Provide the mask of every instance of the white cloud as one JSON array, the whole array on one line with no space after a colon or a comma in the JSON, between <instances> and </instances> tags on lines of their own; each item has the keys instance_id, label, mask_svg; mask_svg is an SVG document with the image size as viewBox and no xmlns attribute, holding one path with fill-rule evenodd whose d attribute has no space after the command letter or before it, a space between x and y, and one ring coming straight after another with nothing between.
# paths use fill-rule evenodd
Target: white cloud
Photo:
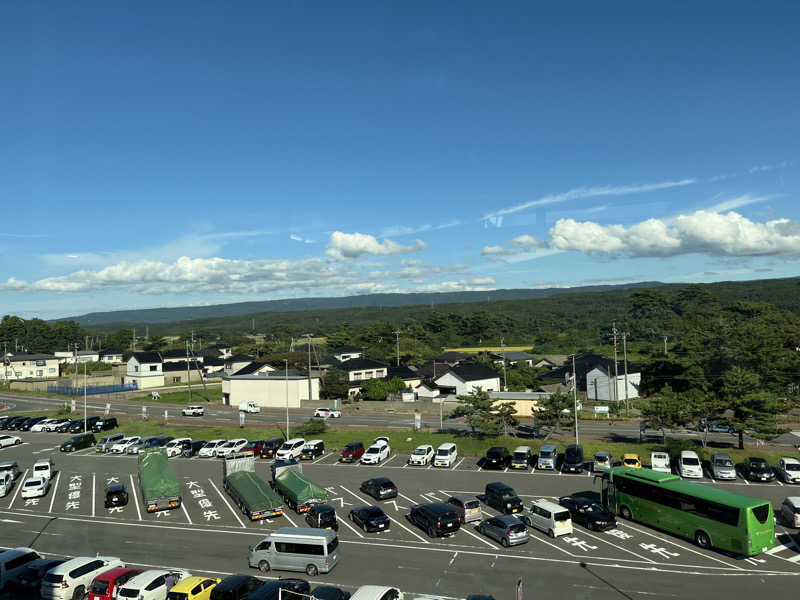
<instances>
[{"instance_id":1,"label":"white cloud","mask_svg":"<svg viewBox=\"0 0 800 600\"><path fill-rule=\"evenodd\" d=\"M706 211L698 211L690 215L681 215L669 223L656 219L650 219L628 227L621 225L602 225L592 222L577 222L571 219L560 219L550 230L553 248L564 251L578 251L586 254L613 257L663 257L694 253L699 253L717 256L759 256L772 255L795 256L800 255L800 222L793 222L786 219L769 221L762 223L752 221L734 212L723 214Z\"/></svg>"},{"instance_id":2,"label":"white cloud","mask_svg":"<svg viewBox=\"0 0 800 600\"><path fill-rule=\"evenodd\" d=\"M756 196L755 195L746 194L720 202L706 209L709 212L720 213L730 211L741 207L764 202L777 198L779 195Z\"/></svg>"},{"instance_id":3,"label":"white cloud","mask_svg":"<svg viewBox=\"0 0 800 600\"><path fill-rule=\"evenodd\" d=\"M373 235L358 233L349 234L337 231L331 234L326 253L330 257L335 260L354 259L364 254L379 255L389 255L416 252L428 245L421 240L415 240L415 245L402 245L388 239L379 242Z\"/></svg>"},{"instance_id":4,"label":"white cloud","mask_svg":"<svg viewBox=\"0 0 800 600\"><path fill-rule=\"evenodd\" d=\"M691 185L698 181L694 178L682 179L684 180L662 182L650 184L639 184L619 186L600 186L575 188L562 193L549 195L517 205L492 212L485 215L482 220L501 226L502 222L501 216L512 214L532 208L574 200L597 197L620 196L641 193Z\"/></svg>"},{"instance_id":5,"label":"white cloud","mask_svg":"<svg viewBox=\"0 0 800 600\"><path fill-rule=\"evenodd\" d=\"M421 292L444 292L467 291L487 291L495 289L495 280L491 277L483 277L479 278L464 279L456 281L446 281L425 285L418 286L410 291Z\"/></svg>"},{"instance_id":6,"label":"white cloud","mask_svg":"<svg viewBox=\"0 0 800 600\"><path fill-rule=\"evenodd\" d=\"M453 220L437 225L425 224L417 226L413 226L395 225L384 228L379 234L379 237L396 237L408 235L412 235L425 232L438 230L455 227L463 223L459 220Z\"/></svg>"},{"instance_id":7,"label":"white cloud","mask_svg":"<svg viewBox=\"0 0 800 600\"><path fill-rule=\"evenodd\" d=\"M785 160L778 163L772 164L767 164L755 166L748 170L749 174L780 169L788 167L794 164L794 161L789 160Z\"/></svg>"},{"instance_id":8,"label":"white cloud","mask_svg":"<svg viewBox=\"0 0 800 600\"><path fill-rule=\"evenodd\" d=\"M303 237L296 234L292 234L288 237L292 240L307 244L312 244L315 242L312 240L307 238L303 238Z\"/></svg>"},{"instance_id":9,"label":"white cloud","mask_svg":"<svg viewBox=\"0 0 800 600\"><path fill-rule=\"evenodd\" d=\"M523 234L512 239L510 244L517 247L527 248L531 247L544 248L548 247L548 243L536 237L527 234Z\"/></svg>"},{"instance_id":10,"label":"white cloud","mask_svg":"<svg viewBox=\"0 0 800 600\"><path fill-rule=\"evenodd\" d=\"M498 245L494 245L490 246L484 246L481 252L481 255L486 256L509 255L513 255L518 253L520 251L513 249L508 249Z\"/></svg>"}]
</instances>

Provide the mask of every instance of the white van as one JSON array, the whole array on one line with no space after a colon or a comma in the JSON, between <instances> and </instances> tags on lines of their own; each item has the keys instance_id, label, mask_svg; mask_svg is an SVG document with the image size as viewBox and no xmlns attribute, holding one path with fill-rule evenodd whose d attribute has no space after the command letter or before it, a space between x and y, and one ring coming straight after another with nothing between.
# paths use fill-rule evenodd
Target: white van
<instances>
[{"instance_id":1,"label":"white van","mask_svg":"<svg viewBox=\"0 0 800 600\"><path fill-rule=\"evenodd\" d=\"M291 438L293 439L286 440L282 446L277 451L275 457L277 460L298 459L306 442L304 438Z\"/></svg>"},{"instance_id":2,"label":"white van","mask_svg":"<svg viewBox=\"0 0 800 600\"><path fill-rule=\"evenodd\" d=\"M700 479L703 477L702 465L698 455L693 451L686 450L681 451L678 466L678 470L681 477Z\"/></svg>"},{"instance_id":3,"label":"white van","mask_svg":"<svg viewBox=\"0 0 800 600\"><path fill-rule=\"evenodd\" d=\"M125 567L124 563L117 557L95 556L97 557L78 557L62 563L46 573L42 581L40 594L43 600L68 600L74 598L83 598L93 579L101 573L116 567Z\"/></svg>"},{"instance_id":4,"label":"white van","mask_svg":"<svg viewBox=\"0 0 800 600\"><path fill-rule=\"evenodd\" d=\"M523 522L544 532L551 537L555 537L573 533L573 526L569 511L563 507L550 501L541 499L534 501L531 505L530 511L522 517Z\"/></svg>"},{"instance_id":5,"label":"white van","mask_svg":"<svg viewBox=\"0 0 800 600\"><path fill-rule=\"evenodd\" d=\"M49 458L36 461L33 466L31 477L41 477L47 479L52 479L55 470L53 461Z\"/></svg>"},{"instance_id":6,"label":"white van","mask_svg":"<svg viewBox=\"0 0 800 600\"><path fill-rule=\"evenodd\" d=\"M448 468L454 465L457 458L457 447L455 443L444 443L439 446L436 453L433 464L434 467L441 467Z\"/></svg>"},{"instance_id":7,"label":"white van","mask_svg":"<svg viewBox=\"0 0 800 600\"><path fill-rule=\"evenodd\" d=\"M27 564L42 557L34 550L26 547L20 547L0 552L0 592L4 591L4 589L9 579L18 574L24 569Z\"/></svg>"},{"instance_id":8,"label":"white van","mask_svg":"<svg viewBox=\"0 0 800 600\"><path fill-rule=\"evenodd\" d=\"M666 473L671 473L671 468L669 456L666 452L652 452L650 458L651 470Z\"/></svg>"},{"instance_id":9,"label":"white van","mask_svg":"<svg viewBox=\"0 0 800 600\"><path fill-rule=\"evenodd\" d=\"M243 402L239 405L239 411L247 413L260 413L261 411L260 405L259 405L253 401L249 401Z\"/></svg>"},{"instance_id":10,"label":"white van","mask_svg":"<svg viewBox=\"0 0 800 600\"><path fill-rule=\"evenodd\" d=\"M283 527L263 538L255 547L250 547L248 562L249 566L266 573L273 569L296 571L304 571L309 576L315 576L319 573L327 573L335 567L338 562L339 555L337 550L339 541L336 532L328 529L300 527Z\"/></svg>"}]
</instances>

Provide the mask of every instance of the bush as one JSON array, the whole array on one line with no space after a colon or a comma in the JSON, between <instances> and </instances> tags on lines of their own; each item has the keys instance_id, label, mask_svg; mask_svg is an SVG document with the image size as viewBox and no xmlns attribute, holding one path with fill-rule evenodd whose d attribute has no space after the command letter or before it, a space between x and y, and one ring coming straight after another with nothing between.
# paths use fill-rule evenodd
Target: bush
<instances>
[{"instance_id":1,"label":"bush","mask_svg":"<svg viewBox=\"0 0 800 600\"><path fill-rule=\"evenodd\" d=\"M295 428L294 432L298 435L300 435L304 437L322 434L328 431L328 426L325 420L316 418L311 418L304 424Z\"/></svg>"}]
</instances>

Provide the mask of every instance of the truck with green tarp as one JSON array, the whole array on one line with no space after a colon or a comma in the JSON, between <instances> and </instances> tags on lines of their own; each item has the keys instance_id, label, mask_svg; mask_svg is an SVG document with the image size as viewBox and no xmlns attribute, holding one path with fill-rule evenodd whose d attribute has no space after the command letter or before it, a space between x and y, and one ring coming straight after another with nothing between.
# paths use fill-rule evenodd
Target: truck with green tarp
<instances>
[{"instance_id":1,"label":"truck with green tarp","mask_svg":"<svg viewBox=\"0 0 800 600\"><path fill-rule=\"evenodd\" d=\"M283 512L283 501L279 494L271 488L269 484L255 474L255 458L251 452L238 453L224 459L223 464L223 484L225 489L242 512L252 521L281 516Z\"/></svg>"},{"instance_id":2,"label":"truck with green tarp","mask_svg":"<svg viewBox=\"0 0 800 600\"><path fill-rule=\"evenodd\" d=\"M179 482L168 463L166 452L163 448L142 449L138 456L139 485L145 507L148 512L155 512L161 510L167 510L179 508L182 502Z\"/></svg>"},{"instance_id":3,"label":"truck with green tarp","mask_svg":"<svg viewBox=\"0 0 800 600\"><path fill-rule=\"evenodd\" d=\"M273 466L273 484L275 489L284 499L288 506L298 513L307 512L312 504L323 503L327 501L327 491L303 475L301 465L292 460Z\"/></svg>"}]
</instances>

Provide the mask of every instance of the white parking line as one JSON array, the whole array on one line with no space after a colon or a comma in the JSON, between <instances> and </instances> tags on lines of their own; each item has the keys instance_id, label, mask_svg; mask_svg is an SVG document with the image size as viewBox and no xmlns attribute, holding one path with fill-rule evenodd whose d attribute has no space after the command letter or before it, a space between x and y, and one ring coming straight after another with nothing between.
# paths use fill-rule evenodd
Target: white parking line
<instances>
[{"instance_id":1,"label":"white parking line","mask_svg":"<svg viewBox=\"0 0 800 600\"><path fill-rule=\"evenodd\" d=\"M392 456L382 464L385 466L386 465L393 460L399 456L396 454Z\"/></svg>"},{"instance_id":2,"label":"white parking line","mask_svg":"<svg viewBox=\"0 0 800 600\"><path fill-rule=\"evenodd\" d=\"M92 475L92 511L91 516L94 517L95 515L96 485L96 475L94 472Z\"/></svg>"},{"instance_id":3,"label":"white parking line","mask_svg":"<svg viewBox=\"0 0 800 600\"><path fill-rule=\"evenodd\" d=\"M785 484L781 483L776 477L775 482L782 487Z\"/></svg>"},{"instance_id":4,"label":"white parking line","mask_svg":"<svg viewBox=\"0 0 800 600\"><path fill-rule=\"evenodd\" d=\"M327 457L332 455L334 453L327 453L329 454L324 454L310 464L315 464Z\"/></svg>"},{"instance_id":5,"label":"white parking line","mask_svg":"<svg viewBox=\"0 0 800 600\"><path fill-rule=\"evenodd\" d=\"M242 528L246 527L242 521L239 516L233 509L221 492L214 483L212 479L208 477L208 481L215 490L239 523Z\"/></svg>"},{"instance_id":6,"label":"white parking line","mask_svg":"<svg viewBox=\"0 0 800 600\"><path fill-rule=\"evenodd\" d=\"M398 495L410 502L413 506L414 505L418 503L414 500L398 492Z\"/></svg>"},{"instance_id":7,"label":"white parking line","mask_svg":"<svg viewBox=\"0 0 800 600\"><path fill-rule=\"evenodd\" d=\"M26 469L23 474L18 480L19 483L16 486L15 492L9 505L8 506L9 511L12 507L22 486L24 485L25 479L27 475L28 469ZM52 501L51 504L52 506Z\"/></svg>"},{"instance_id":8,"label":"white parking line","mask_svg":"<svg viewBox=\"0 0 800 600\"><path fill-rule=\"evenodd\" d=\"M48 512L52 512L53 507L56 494L57 490L60 480L60 472L61 474L60 470L57 474L55 483L53 489L50 494L52 494Z\"/></svg>"},{"instance_id":9,"label":"white parking line","mask_svg":"<svg viewBox=\"0 0 800 600\"><path fill-rule=\"evenodd\" d=\"M290 510L287 506L283 511L283 516L290 522L293 527L297 526L291 518L288 513L289 509Z\"/></svg>"},{"instance_id":10,"label":"white parking line","mask_svg":"<svg viewBox=\"0 0 800 600\"><path fill-rule=\"evenodd\" d=\"M347 527L357 535L358 537L363 538L363 535L356 529L347 522L347 518L346 517L338 520L341 523Z\"/></svg>"},{"instance_id":11,"label":"white parking line","mask_svg":"<svg viewBox=\"0 0 800 600\"><path fill-rule=\"evenodd\" d=\"M426 540L398 521L387 514L387 516L391 521L395 523L421 541L426 544L431 543L427 540ZM371 504L353 492L343 486L340 485L341 488L353 496L366 505Z\"/></svg>"},{"instance_id":12,"label":"white parking line","mask_svg":"<svg viewBox=\"0 0 800 600\"><path fill-rule=\"evenodd\" d=\"M479 540L491 548L496 549L496 546L487 540L469 530L466 526L461 526L460 530Z\"/></svg>"},{"instance_id":13,"label":"white parking line","mask_svg":"<svg viewBox=\"0 0 800 600\"><path fill-rule=\"evenodd\" d=\"M465 459L466 458L464 458L463 458L452 468L457 469L460 465Z\"/></svg>"},{"instance_id":14,"label":"white parking line","mask_svg":"<svg viewBox=\"0 0 800 600\"><path fill-rule=\"evenodd\" d=\"M136 508L138 516L138 520L141 521L142 519L141 508L140 508L136 492L136 489L132 473L130 475L131 491L133 495Z\"/></svg>"},{"instance_id":15,"label":"white parking line","mask_svg":"<svg viewBox=\"0 0 800 600\"><path fill-rule=\"evenodd\" d=\"M581 532L591 538L601 541L624 552L628 553L638 558L654 564L657 562L645 556L636 553L623 547L613 543L603 538L598 535L594 535L588 531Z\"/></svg>"}]
</instances>

